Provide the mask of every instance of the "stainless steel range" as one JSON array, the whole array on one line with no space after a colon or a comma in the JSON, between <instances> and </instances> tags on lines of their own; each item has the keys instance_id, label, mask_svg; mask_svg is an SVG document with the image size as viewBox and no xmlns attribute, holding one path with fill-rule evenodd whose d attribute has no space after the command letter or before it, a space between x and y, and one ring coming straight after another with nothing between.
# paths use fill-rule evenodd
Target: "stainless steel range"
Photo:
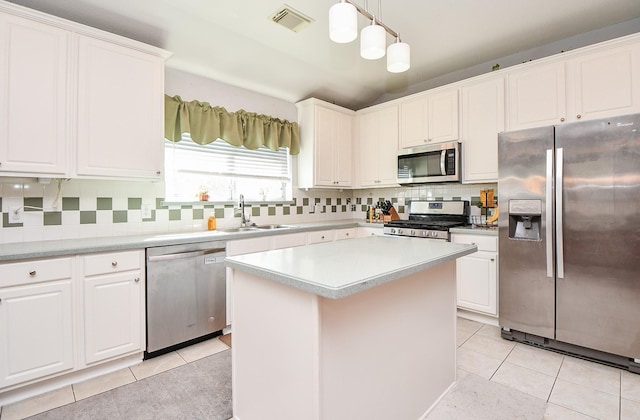
<instances>
[{"instance_id":1,"label":"stainless steel range","mask_svg":"<svg viewBox=\"0 0 640 420\"><path fill-rule=\"evenodd\" d=\"M432 201L416 200L409 203L409 220L395 220L384 224L383 230L384 234L403 236L420 237L432 239L437 239L449 241L450 239L449 229L455 227L469 225L470 206L468 201Z\"/></svg>"}]
</instances>

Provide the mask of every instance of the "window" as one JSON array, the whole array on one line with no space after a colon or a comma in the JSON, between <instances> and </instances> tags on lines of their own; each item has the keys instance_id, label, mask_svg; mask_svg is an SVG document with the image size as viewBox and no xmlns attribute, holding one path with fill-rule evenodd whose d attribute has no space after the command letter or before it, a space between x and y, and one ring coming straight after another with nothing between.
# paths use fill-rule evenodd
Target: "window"
<instances>
[{"instance_id":1,"label":"window","mask_svg":"<svg viewBox=\"0 0 640 420\"><path fill-rule=\"evenodd\" d=\"M208 201L235 201L242 193L247 201L290 201L292 196L291 158L287 148L281 148L276 152L264 147L254 150L233 146L220 139L206 145L200 145L192 141L186 132L179 143L165 140L165 174L166 192L165 201L182 202L198 201L200 192L208 192Z\"/></svg>"}]
</instances>

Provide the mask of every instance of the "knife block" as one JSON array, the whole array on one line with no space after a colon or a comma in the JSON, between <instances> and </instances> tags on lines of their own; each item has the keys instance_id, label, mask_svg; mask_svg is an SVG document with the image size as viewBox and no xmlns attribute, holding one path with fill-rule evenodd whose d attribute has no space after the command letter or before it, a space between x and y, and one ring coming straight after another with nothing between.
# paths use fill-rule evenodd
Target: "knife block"
<instances>
[{"instance_id":1,"label":"knife block","mask_svg":"<svg viewBox=\"0 0 640 420\"><path fill-rule=\"evenodd\" d=\"M384 222L395 220L400 220L400 218L397 212L394 207L390 207L392 208L389 210L390 215L383 215L382 217Z\"/></svg>"}]
</instances>

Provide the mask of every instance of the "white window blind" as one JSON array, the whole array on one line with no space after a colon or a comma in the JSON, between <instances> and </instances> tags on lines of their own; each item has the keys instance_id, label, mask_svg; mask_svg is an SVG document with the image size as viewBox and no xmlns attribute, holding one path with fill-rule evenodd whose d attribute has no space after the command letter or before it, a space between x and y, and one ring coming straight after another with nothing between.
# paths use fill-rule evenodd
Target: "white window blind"
<instances>
[{"instance_id":1,"label":"white window blind","mask_svg":"<svg viewBox=\"0 0 640 420\"><path fill-rule=\"evenodd\" d=\"M165 140L165 162L167 190L167 200L192 201L200 190L205 189L209 191L211 201L224 201L236 199L239 194L243 194L247 199L258 201L279 201L291 199L291 159L287 148L281 148L277 152L263 147L256 150L249 150L243 147L235 147L220 139L206 145L200 145L193 142L186 132L179 143Z\"/></svg>"}]
</instances>

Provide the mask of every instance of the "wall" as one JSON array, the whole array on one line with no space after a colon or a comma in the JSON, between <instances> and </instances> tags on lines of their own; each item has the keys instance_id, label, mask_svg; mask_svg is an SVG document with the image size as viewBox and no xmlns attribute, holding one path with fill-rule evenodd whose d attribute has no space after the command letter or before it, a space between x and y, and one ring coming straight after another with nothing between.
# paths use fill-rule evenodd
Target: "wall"
<instances>
[{"instance_id":1,"label":"wall","mask_svg":"<svg viewBox=\"0 0 640 420\"><path fill-rule=\"evenodd\" d=\"M73 180L40 184L34 179L13 179L0 177L0 207L2 211L2 225L0 229L0 243L5 243L158 233L203 231L206 227L206 220L212 213L217 217L219 227L239 226L239 214L232 203L199 203L164 206L164 182ZM307 191L294 188L292 204L249 204L246 211L255 223L297 223L354 218L364 220L368 206L384 200L392 201L403 218L408 209L405 204L411 199L464 199L478 201L481 185L444 184L418 187L363 190L315 190ZM167 68L165 92L169 95L180 95L183 100L198 100L225 107L230 111L241 109L295 121L298 117L295 104ZM15 206L26 206L21 223L12 223L9 208ZM142 218L142 206L151 208L151 217ZM294 175L296 162L294 157Z\"/></svg>"}]
</instances>

